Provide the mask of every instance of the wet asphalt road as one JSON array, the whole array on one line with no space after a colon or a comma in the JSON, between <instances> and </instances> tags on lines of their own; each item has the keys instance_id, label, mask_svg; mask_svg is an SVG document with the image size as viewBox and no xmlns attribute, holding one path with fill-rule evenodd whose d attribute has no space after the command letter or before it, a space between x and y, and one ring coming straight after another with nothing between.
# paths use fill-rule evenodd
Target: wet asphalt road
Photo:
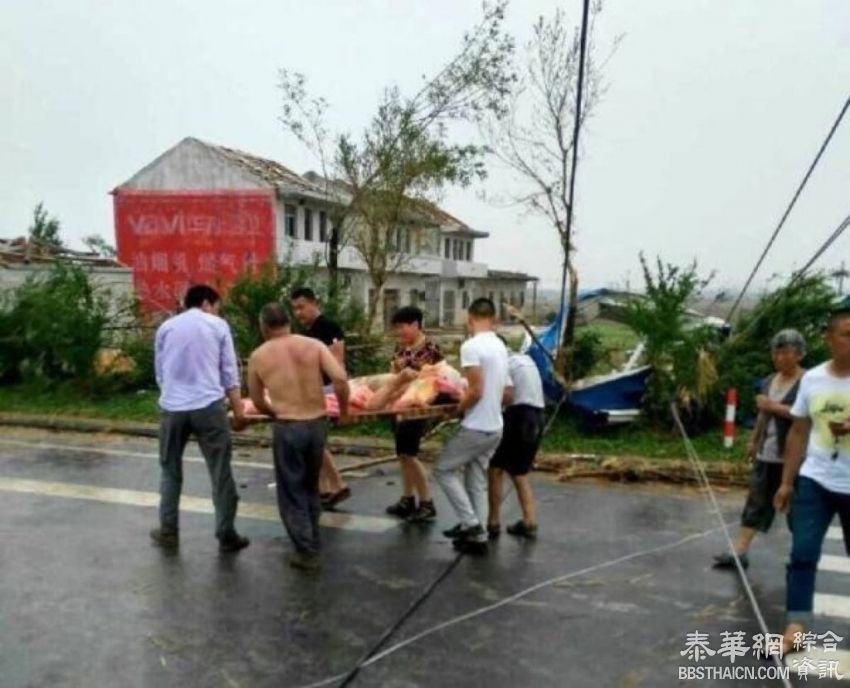
<instances>
[{"instance_id":1,"label":"wet asphalt road","mask_svg":"<svg viewBox=\"0 0 850 688\"><path fill-rule=\"evenodd\" d=\"M50 433L0 428L0 687L40 686L250 687L335 685L456 556L440 531L454 523L444 500L438 495L439 522L416 528L385 519L383 509L398 496L399 480L394 464L354 472L349 479L355 495L326 521L324 567L317 577L290 570L285 559L289 546L275 512L269 451L238 449L234 468L242 499L237 527L253 541L240 555L219 555L212 534L208 479L202 461L186 462L184 499L179 553L169 555L150 545L147 532L155 524L158 477L155 442L146 439ZM709 632L713 647L719 647L721 631L745 631L747 638L760 631L736 575L711 570L711 555L723 549L723 539L701 493L689 488L555 483L546 475L535 477L541 524L540 540L528 544L503 535L486 558L464 558L421 607L385 644L386 653L360 671L353 686L672 686L698 683L679 680L679 666L696 665L681 656L688 632ZM781 630L788 534L778 527L752 550L750 579L772 632ZM720 491L727 522L735 523L742 501L741 491ZM821 573L818 589L850 593L840 573ZM850 635L850 618L818 620L819 629ZM779 685L769 681L715 680L698 685ZM509 524L519 513L510 494L502 521ZM769 666L749 654L736 660L735 666ZM698 666L731 666L727 658L714 657ZM524 596L507 599L546 581L552 582ZM348 458L341 463L349 467L362 459ZM187 455L200 456L192 444Z\"/></svg>"}]
</instances>

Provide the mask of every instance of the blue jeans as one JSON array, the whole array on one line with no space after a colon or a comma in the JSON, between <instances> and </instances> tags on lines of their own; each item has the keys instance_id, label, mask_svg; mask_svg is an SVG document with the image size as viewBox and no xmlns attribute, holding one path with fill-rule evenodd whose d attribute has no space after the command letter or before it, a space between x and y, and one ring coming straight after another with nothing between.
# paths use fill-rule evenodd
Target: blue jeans
<instances>
[{"instance_id":1,"label":"blue jeans","mask_svg":"<svg viewBox=\"0 0 850 688\"><path fill-rule=\"evenodd\" d=\"M792 547L790 561L787 567L786 582L787 586L786 597L787 621L809 625L812 619L816 572L825 535L834 515L838 514L843 528L845 548L850 555L850 495L832 492L813 480L800 475L796 483L791 510Z\"/></svg>"}]
</instances>

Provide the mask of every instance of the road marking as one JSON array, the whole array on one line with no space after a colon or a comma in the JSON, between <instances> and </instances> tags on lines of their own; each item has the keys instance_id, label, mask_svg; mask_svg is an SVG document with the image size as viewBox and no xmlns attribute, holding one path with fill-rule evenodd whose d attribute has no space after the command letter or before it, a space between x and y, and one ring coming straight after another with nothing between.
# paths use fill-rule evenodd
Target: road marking
<instances>
[{"instance_id":1,"label":"road marking","mask_svg":"<svg viewBox=\"0 0 850 688\"><path fill-rule=\"evenodd\" d=\"M65 445L26 441L0 438L0 444L38 449L45 449L84 453L91 453L130 458L142 458L159 460L159 454L153 453L137 452L122 450L74 445ZM233 460L231 466L248 468L273 469L271 464L267 463ZM184 456L184 461L190 463L206 464L202 457L190 456Z\"/></svg>"},{"instance_id":2,"label":"road marking","mask_svg":"<svg viewBox=\"0 0 850 688\"><path fill-rule=\"evenodd\" d=\"M850 573L850 557L845 556L827 555L822 555L817 570L844 573Z\"/></svg>"},{"instance_id":3,"label":"road marking","mask_svg":"<svg viewBox=\"0 0 850 688\"><path fill-rule=\"evenodd\" d=\"M835 526L828 528L826 536L827 539L836 540L843 540L843 533L841 527Z\"/></svg>"},{"instance_id":4,"label":"road marking","mask_svg":"<svg viewBox=\"0 0 850 688\"><path fill-rule=\"evenodd\" d=\"M814 614L822 616L850 619L850 596L839 595L820 593L816 593L814 597Z\"/></svg>"},{"instance_id":5,"label":"road marking","mask_svg":"<svg viewBox=\"0 0 850 688\"><path fill-rule=\"evenodd\" d=\"M80 484L0 477L0 492L8 492L84 500L138 507L159 507L160 497L158 493ZM382 533L398 527L399 520L338 512L322 512L320 519L320 526L370 533ZM239 502L238 517L266 521L279 522L280 518L276 505ZM211 500L192 496L182 496L180 502L181 511L193 513L214 514L214 509Z\"/></svg>"}]
</instances>

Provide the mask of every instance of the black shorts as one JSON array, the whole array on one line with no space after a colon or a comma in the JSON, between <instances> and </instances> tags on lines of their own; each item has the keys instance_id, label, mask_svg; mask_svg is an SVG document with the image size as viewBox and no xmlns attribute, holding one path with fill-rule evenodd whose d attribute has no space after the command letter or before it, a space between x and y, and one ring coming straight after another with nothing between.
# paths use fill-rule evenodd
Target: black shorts
<instances>
[{"instance_id":1,"label":"black shorts","mask_svg":"<svg viewBox=\"0 0 850 688\"><path fill-rule=\"evenodd\" d=\"M509 475L516 476L526 475L531 469L542 438L544 426L544 416L543 409L525 405L511 406L504 413L504 427L501 441L490 463L490 467L505 470Z\"/></svg>"},{"instance_id":2,"label":"black shorts","mask_svg":"<svg viewBox=\"0 0 850 688\"><path fill-rule=\"evenodd\" d=\"M429 419L414 419L400 422L393 421L393 429L395 441L395 451L398 456L403 456L414 457L418 456L422 439L429 429L431 422Z\"/></svg>"},{"instance_id":3,"label":"black shorts","mask_svg":"<svg viewBox=\"0 0 850 688\"><path fill-rule=\"evenodd\" d=\"M742 513L741 522L743 526L763 532L767 532L771 526L775 516L773 500L782 480L783 464L755 460L753 464L749 484L748 496Z\"/></svg>"}]
</instances>

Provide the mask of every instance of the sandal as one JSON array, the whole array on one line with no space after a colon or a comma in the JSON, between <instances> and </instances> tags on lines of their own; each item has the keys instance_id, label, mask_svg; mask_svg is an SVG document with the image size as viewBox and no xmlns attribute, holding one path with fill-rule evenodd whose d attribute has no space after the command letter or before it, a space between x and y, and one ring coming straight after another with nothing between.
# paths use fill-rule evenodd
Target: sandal
<instances>
[{"instance_id":1,"label":"sandal","mask_svg":"<svg viewBox=\"0 0 850 688\"><path fill-rule=\"evenodd\" d=\"M322 505L324 509L330 510L334 509L337 505L351 496L351 490L347 486L335 493L331 493L327 500L323 500Z\"/></svg>"}]
</instances>

